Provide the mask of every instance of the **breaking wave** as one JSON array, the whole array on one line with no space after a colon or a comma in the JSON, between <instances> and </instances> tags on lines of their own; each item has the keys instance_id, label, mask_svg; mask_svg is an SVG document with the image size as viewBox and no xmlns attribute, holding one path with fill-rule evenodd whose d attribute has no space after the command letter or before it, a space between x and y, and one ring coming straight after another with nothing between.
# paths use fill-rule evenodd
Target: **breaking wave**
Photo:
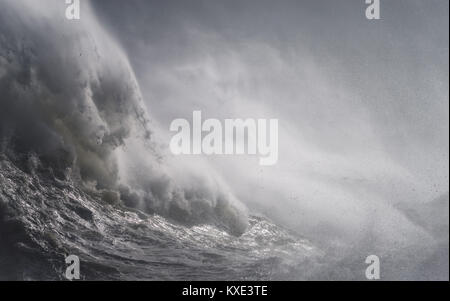
<instances>
[{"instance_id":1,"label":"breaking wave","mask_svg":"<svg viewBox=\"0 0 450 301\"><path fill-rule=\"evenodd\" d=\"M64 4L43 5L34 1L3 1L0 19L0 108L0 130L1 152L10 160L19 166L29 165L31 161L57 178L75 180L86 192L100 193L102 199L111 203L118 203L150 213L157 213L190 225L209 223L219 225L235 235L243 234L248 225L245 209L215 174L199 174L185 166L172 164L153 136L149 115L143 102L138 83L126 56L111 36L100 27L88 5L83 5L83 22L70 22L64 18Z\"/></svg>"}]
</instances>

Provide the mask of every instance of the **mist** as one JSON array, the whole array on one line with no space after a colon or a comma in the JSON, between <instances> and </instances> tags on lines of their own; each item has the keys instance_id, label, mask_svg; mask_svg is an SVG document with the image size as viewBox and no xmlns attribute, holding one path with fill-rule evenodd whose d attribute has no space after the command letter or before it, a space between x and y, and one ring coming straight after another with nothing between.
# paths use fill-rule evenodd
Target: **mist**
<instances>
[{"instance_id":1,"label":"mist","mask_svg":"<svg viewBox=\"0 0 450 301\"><path fill-rule=\"evenodd\" d=\"M448 230L448 215L442 214L429 220L419 222L409 214L422 216L422 207L448 209L448 34L447 1L399 1L384 3L380 22L368 22L363 15L365 5L360 1L284 1L274 3L267 1L188 1L181 4L170 1L164 5L154 1L131 1L125 5L115 0L113 5L95 4L98 14L123 44L137 73L146 103L164 140L169 141L168 125L175 118L189 118L194 110L201 110L206 118L279 118L279 164L269 167L258 166L256 157L214 156L199 158L184 156L183 160L196 162L206 160L227 182L240 199L253 211L260 212L328 248L348 249L350 253L369 252L390 256L408 257L409 251L417 256L416 262L406 260L412 269L447 244L449 237L429 230L435 226Z\"/></svg>"}]
</instances>

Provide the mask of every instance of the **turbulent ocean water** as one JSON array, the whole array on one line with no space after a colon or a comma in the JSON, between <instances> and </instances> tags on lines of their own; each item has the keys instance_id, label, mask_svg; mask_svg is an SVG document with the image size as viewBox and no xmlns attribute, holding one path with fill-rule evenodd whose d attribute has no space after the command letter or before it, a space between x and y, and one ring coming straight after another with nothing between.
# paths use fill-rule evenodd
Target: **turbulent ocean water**
<instances>
[{"instance_id":1,"label":"turbulent ocean water","mask_svg":"<svg viewBox=\"0 0 450 301\"><path fill-rule=\"evenodd\" d=\"M0 280L65 280L66 256L74 254L80 257L81 265L81 279L86 280L337 280L362 280L365 266L360 264L367 253L362 250L353 250L342 253L343 248L322 250L306 239L273 223L266 217L249 215L248 227L242 235L234 235L225 227L219 224L186 225L173 219L123 206L120 202L113 202L102 193L86 190L71 178L57 178L51 168L43 167L33 155L22 165L18 166L2 155L0 161ZM414 209L409 209L410 216L420 224L426 225L437 238L432 244L415 246L400 250L390 250L383 259L391 265L383 269L389 279L444 279L449 271L445 264L448 252L447 228L438 221L431 225ZM449 216L441 210L448 205L448 196L435 201L432 207L423 207L421 211L441 219Z\"/></svg>"},{"instance_id":2,"label":"turbulent ocean water","mask_svg":"<svg viewBox=\"0 0 450 301\"><path fill-rule=\"evenodd\" d=\"M122 12L123 1L116 1L107 9L83 0L82 21L67 21L64 1L0 0L0 280L65 280L66 256L77 255L80 259L81 279L89 280L365 280L366 256L376 253L382 260L382 280L448 280L448 142L441 142L448 128L430 127L437 138L423 146L417 136L404 134L403 141L388 130L398 124L387 124L377 105L382 101L395 113L397 108L406 121L397 128L416 130L417 115L422 119L423 111L405 113L399 102L382 99L363 107L363 101L341 98L339 89L320 77L321 65L301 51L290 57L291 46L284 52L246 38L233 44L224 30L222 41L215 35L194 26L174 37L163 32L170 25L147 29L147 25L132 27L135 16L159 2L133 1L128 17L123 16L122 39L116 38L100 16L115 20L116 10ZM217 97L220 107L213 107L216 113L232 106L236 111L270 108L270 101L258 99L272 96L281 115L280 98L296 100L284 108L287 112L281 127L284 145L279 167L264 170L245 158L231 164L174 157L169 153L164 133L153 117L165 111L178 112L184 105L192 112L188 99L197 105L207 107L207 103L196 102L205 95ZM135 72L143 61L136 57L133 65L124 46L133 32L138 29L151 35L149 45L136 38L135 53L141 48L155 61L139 79ZM167 12L175 11L174 24L183 27L196 22L179 23L178 7L169 5ZM172 47L172 39L183 45L190 37L198 47ZM297 55L306 55L297 71L290 62L298 62ZM142 89L161 98L146 101ZM196 54L184 62L177 51ZM162 49L153 46L153 38L160 38ZM403 150L404 141L420 146ZM160 76L144 87L140 82ZM241 17L253 27L252 19L231 12ZM259 104L242 104L249 97ZM343 105L329 105L336 97ZM227 8L213 5L211 12ZM221 99L231 99L227 107ZM241 33L238 24L233 33ZM436 101L436 110L444 111ZM165 22L154 15L155 22ZM262 9L264 15L273 9ZM214 85L203 85L209 79ZM307 92L313 101L305 100Z\"/></svg>"},{"instance_id":3,"label":"turbulent ocean water","mask_svg":"<svg viewBox=\"0 0 450 301\"><path fill-rule=\"evenodd\" d=\"M64 280L65 257L72 253L80 257L82 274L82 279L93 280L264 280L289 278L299 264L314 260L321 253L307 241L275 225L265 218L254 216L250 217L248 230L239 237L228 234L225 230L213 225L186 226L157 215L149 215L106 202L98 195L86 193L70 180L60 180L42 170L23 171L3 157L0 162L0 207L1 279L32 280Z\"/></svg>"}]
</instances>

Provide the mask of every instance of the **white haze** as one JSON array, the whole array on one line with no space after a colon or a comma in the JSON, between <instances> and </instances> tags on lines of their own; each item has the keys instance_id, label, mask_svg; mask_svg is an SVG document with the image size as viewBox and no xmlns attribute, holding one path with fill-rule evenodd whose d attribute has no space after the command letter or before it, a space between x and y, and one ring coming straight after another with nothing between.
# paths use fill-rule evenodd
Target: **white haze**
<instances>
[{"instance_id":1,"label":"white haze","mask_svg":"<svg viewBox=\"0 0 450 301\"><path fill-rule=\"evenodd\" d=\"M171 2L163 6L154 2L133 1L129 7L113 2L118 8L97 6L98 13L106 19L123 43L137 72L148 106L159 127L162 140L169 141L168 127L174 118L191 118L193 110L201 110L205 118L279 118L279 164L268 167L258 166L257 157L234 156L184 157L180 160L196 162L206 160L220 173L240 199L254 211L261 212L294 230L330 248L342 246L355 254L357 249L388 256L410 250L418 256L407 263L412 267L434 252L434 244L444 239L448 251L448 237L436 237L425 225L436 223L448 230L448 214L438 215L420 224L405 213L405 207L414 210L443 199L443 212L448 208L448 16L444 13L448 8L446 1L400 1L392 4L384 3L383 20L378 23L365 21L361 1L283 1L275 3L268 1L195 2L178 6Z\"/></svg>"}]
</instances>

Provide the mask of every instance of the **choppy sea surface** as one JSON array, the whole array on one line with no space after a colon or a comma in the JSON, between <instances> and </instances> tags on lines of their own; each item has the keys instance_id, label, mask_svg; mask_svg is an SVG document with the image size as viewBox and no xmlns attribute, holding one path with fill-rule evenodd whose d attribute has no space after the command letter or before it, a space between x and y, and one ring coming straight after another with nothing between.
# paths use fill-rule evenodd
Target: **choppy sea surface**
<instances>
[{"instance_id":1,"label":"choppy sea surface","mask_svg":"<svg viewBox=\"0 0 450 301\"><path fill-rule=\"evenodd\" d=\"M83 191L72 181L58 179L49 174L21 169L4 158L0 163L0 252L0 280L65 280L65 257L72 254L80 257L81 278L87 280L267 280L295 278L294 274L299 265L308 266L322 253L309 242L276 225L266 218L259 216L250 216L250 226L244 234L238 237L214 225L186 226L157 215L151 215L103 201L99 195Z\"/></svg>"}]
</instances>

